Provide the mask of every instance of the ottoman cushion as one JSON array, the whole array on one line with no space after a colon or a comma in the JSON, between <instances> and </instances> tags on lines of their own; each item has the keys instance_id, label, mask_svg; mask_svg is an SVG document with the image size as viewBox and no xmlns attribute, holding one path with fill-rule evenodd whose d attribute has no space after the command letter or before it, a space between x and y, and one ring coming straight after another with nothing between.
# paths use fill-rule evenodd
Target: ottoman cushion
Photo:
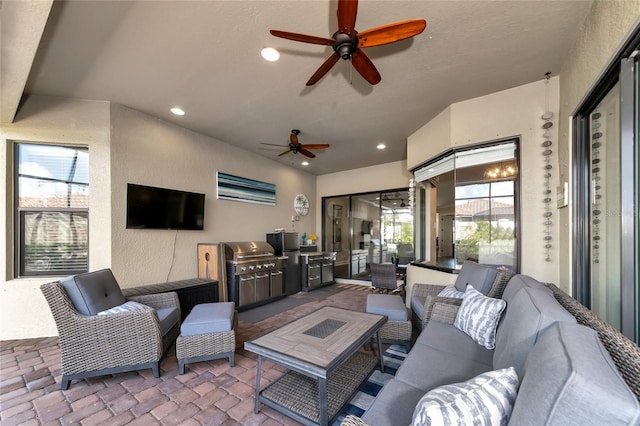
<instances>
[{"instance_id":1,"label":"ottoman cushion","mask_svg":"<svg viewBox=\"0 0 640 426\"><path fill-rule=\"evenodd\" d=\"M407 309L400 296L396 295L370 294L367 297L366 312L387 316L389 321L407 321L408 319Z\"/></svg>"},{"instance_id":2,"label":"ottoman cushion","mask_svg":"<svg viewBox=\"0 0 640 426\"><path fill-rule=\"evenodd\" d=\"M233 302L220 302L218 303L207 303L194 306L192 310L181 325L181 336L188 336L209 333L228 331L232 329L233 325L233 318L235 310L235 306Z\"/></svg>"}]
</instances>

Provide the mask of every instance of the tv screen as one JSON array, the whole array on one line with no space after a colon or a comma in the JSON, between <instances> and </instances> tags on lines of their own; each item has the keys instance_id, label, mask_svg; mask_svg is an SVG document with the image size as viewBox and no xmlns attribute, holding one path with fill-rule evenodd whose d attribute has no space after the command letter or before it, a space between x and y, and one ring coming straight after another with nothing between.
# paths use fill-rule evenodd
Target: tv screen
<instances>
[{"instance_id":1,"label":"tv screen","mask_svg":"<svg viewBox=\"0 0 640 426\"><path fill-rule=\"evenodd\" d=\"M204 220L204 208L205 194L196 193L132 184L128 184L127 193L127 204L126 229L164 229L187 230L203 230Z\"/></svg>"}]
</instances>

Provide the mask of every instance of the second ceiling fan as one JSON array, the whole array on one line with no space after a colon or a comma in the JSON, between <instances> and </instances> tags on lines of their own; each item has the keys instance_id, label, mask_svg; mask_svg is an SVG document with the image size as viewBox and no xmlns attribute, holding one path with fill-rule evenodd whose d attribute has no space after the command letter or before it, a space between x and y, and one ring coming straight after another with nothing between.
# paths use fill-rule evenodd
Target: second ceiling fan
<instances>
[{"instance_id":1,"label":"second ceiling fan","mask_svg":"<svg viewBox=\"0 0 640 426\"><path fill-rule=\"evenodd\" d=\"M338 0L337 16L338 20L338 29L331 38L326 38L270 29L271 34L277 37L313 44L332 46L334 52L317 70L305 84L311 86L320 80L340 59L351 60L352 65L365 80L374 85L381 81L381 77L377 69L368 57L361 49L363 48L383 45L406 39L419 34L427 27L425 19L410 20L384 25L360 32L355 30L358 0Z\"/></svg>"},{"instance_id":2,"label":"second ceiling fan","mask_svg":"<svg viewBox=\"0 0 640 426\"><path fill-rule=\"evenodd\" d=\"M300 130L296 129L292 129L290 136L290 142L288 146L288 150L281 153L277 156L282 156L292 152L295 154L300 153L310 158L315 158L315 154L308 150L313 149L325 149L331 146L328 144L304 144L304 145L300 143L298 137ZM262 143L263 145L278 146L286 146L288 145L283 145L266 143Z\"/></svg>"}]
</instances>

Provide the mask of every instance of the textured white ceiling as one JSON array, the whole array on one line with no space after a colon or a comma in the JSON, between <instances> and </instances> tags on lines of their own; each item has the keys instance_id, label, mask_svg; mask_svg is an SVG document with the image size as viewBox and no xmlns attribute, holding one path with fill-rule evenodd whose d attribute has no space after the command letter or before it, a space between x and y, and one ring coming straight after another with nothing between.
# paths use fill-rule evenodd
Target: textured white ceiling
<instances>
[{"instance_id":1,"label":"textured white ceiling","mask_svg":"<svg viewBox=\"0 0 640 426\"><path fill-rule=\"evenodd\" d=\"M387 46L364 49L382 75L382 83L372 87L342 59L316 86L306 87L305 82L332 52L331 48L294 42L270 36L269 28L325 37L335 33L337 1L264 1L90 1L54 2L27 84L25 92L116 102L274 159L282 150L259 143L287 144L291 128L300 129L301 143L330 143L331 148L319 152L306 170L316 175L400 160L406 157L406 138L450 104L542 79L547 71L556 75L590 8L592 1L391 1L361 0L355 28L359 31L400 20L425 18L428 28L417 37ZM281 59L273 64L260 58L260 50L267 45L281 50ZM301 169L302 154L289 154L277 160ZM186 109L187 115L175 118L168 109L176 104ZM374 147L383 141L388 148L381 152Z\"/></svg>"}]
</instances>

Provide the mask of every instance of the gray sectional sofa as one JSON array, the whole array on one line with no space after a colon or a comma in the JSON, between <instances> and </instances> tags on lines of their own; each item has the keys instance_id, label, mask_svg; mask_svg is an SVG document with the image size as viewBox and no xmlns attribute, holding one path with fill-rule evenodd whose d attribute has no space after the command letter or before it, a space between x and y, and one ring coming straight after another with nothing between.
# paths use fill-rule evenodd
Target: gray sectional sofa
<instances>
[{"instance_id":1,"label":"gray sectional sofa","mask_svg":"<svg viewBox=\"0 0 640 426\"><path fill-rule=\"evenodd\" d=\"M505 410L497 424L530 425L640 425L640 406L637 387L637 371L630 371L624 379L593 328L578 324L576 317L563 307L553 295L560 290L547 286L526 275L514 274L468 274L479 265L469 265L468 269L455 284L467 285L464 281L480 277L481 282L475 283L486 295L496 291L496 286L501 285L501 297L506 304L495 333L495 349L489 349L479 344L454 325L456 311L461 303L460 299L436 296L432 290L444 288L431 285L432 295L426 297L417 292L416 300L424 302L424 310L418 318L418 328L424 326L410 352L393 379L387 382L363 417L348 416L342 425L407 425L424 418L425 407L434 410L434 399L438 413L444 412L444 424L460 423L446 411L456 404L441 397L451 390L452 384L467 383L478 377L483 378L492 371L515 372L517 393L506 397ZM640 366L638 347L631 343L625 363ZM491 397L480 402L492 405ZM453 390L454 399L459 391Z\"/></svg>"}]
</instances>

